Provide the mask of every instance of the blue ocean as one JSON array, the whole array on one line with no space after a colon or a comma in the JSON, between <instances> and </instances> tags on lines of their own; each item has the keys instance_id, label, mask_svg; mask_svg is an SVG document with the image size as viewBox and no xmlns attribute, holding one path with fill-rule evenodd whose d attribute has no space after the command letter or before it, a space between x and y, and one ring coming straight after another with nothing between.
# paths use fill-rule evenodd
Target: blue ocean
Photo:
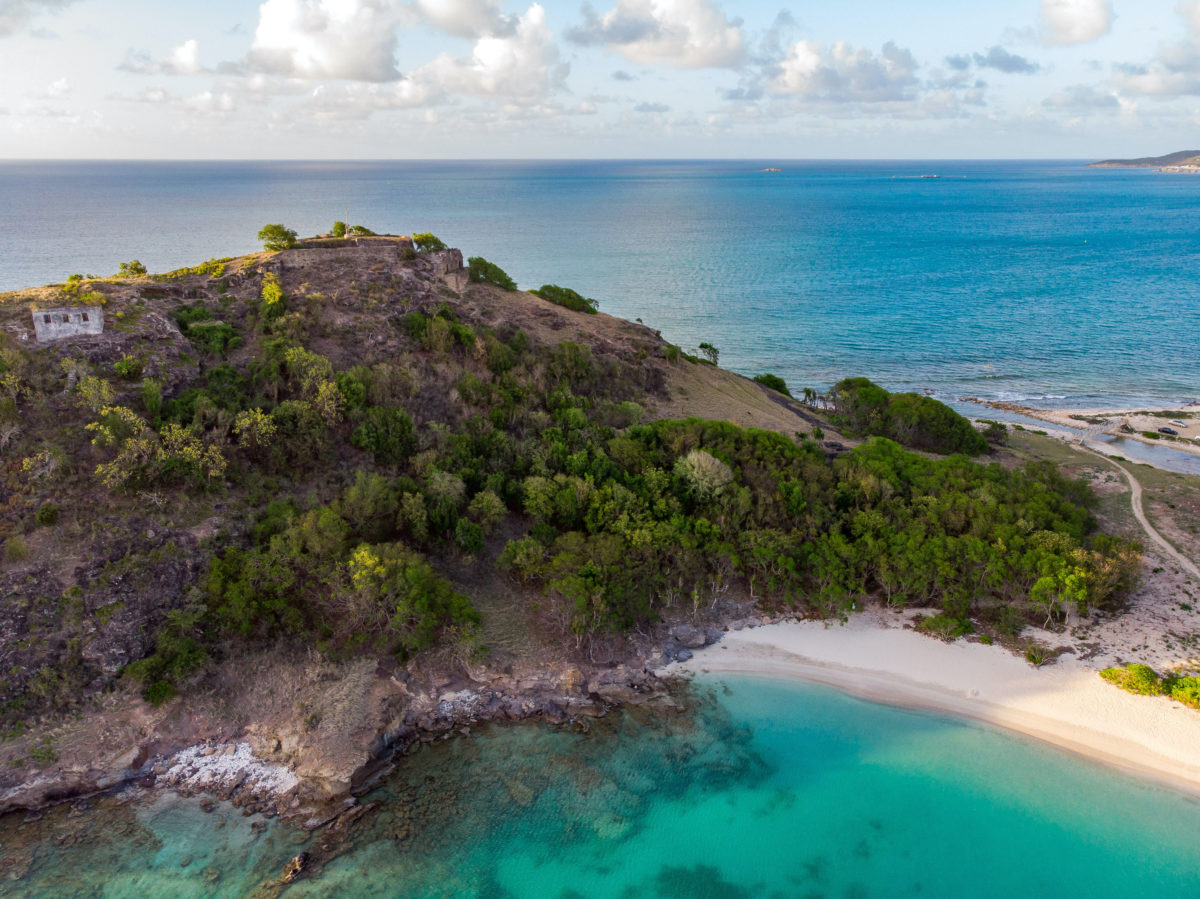
<instances>
[{"instance_id":1,"label":"blue ocean","mask_svg":"<svg viewBox=\"0 0 1200 899\"><path fill-rule=\"evenodd\" d=\"M593 722L591 734L536 725L490 726L411 756L365 802L379 802L340 846L271 821L263 831L226 803L209 812L169 794L134 802L101 801L86 816L60 809L33 823L0 825L0 840L10 860L0 894L29 897L98 896L115 898L280 896L277 878L287 859L306 850L322 861L314 876L281 892L296 897L492 897L496 899L732 899L812 897L871 899L1054 897L1185 899L1200 897L1200 804L1042 746L947 718L861 702L823 687L742 677L706 677L677 710L638 707Z\"/></svg>"},{"instance_id":2,"label":"blue ocean","mask_svg":"<svg viewBox=\"0 0 1200 899\"><path fill-rule=\"evenodd\" d=\"M774 371L794 387L826 388L843 376L865 375L892 389L922 390L944 399L972 396L1049 406L1138 406L1200 400L1200 178L1133 170L1089 169L1081 162L995 162L530 161L520 162L0 162L0 291L60 281L73 272L112 275L122 261L138 258L154 272L254 250L260 225L280 221L304 234L323 232L345 216L380 232L434 231L449 244L501 264L524 288L557 282L597 299L605 312L642 320L687 349L705 340L719 347L721 365L746 374Z\"/></svg>"},{"instance_id":3,"label":"blue ocean","mask_svg":"<svg viewBox=\"0 0 1200 899\"><path fill-rule=\"evenodd\" d=\"M156 272L256 249L255 233L269 221L317 234L344 217L380 232L432 231L454 246L499 263L525 288L558 282L597 299L605 312L646 322L686 349L708 340L719 347L722 366L748 374L773 371L795 388L825 388L846 375L865 375L890 388L1060 406L1140 406L1200 399L1200 179L1133 170L1094 170L1074 162L386 162L328 163L0 162L0 292L64 280L72 272L107 275L132 258ZM410 756L363 801L378 802L343 845L321 848L323 838L167 794L92 799L85 813L66 805L38 819L0 819L0 896L276 896L283 863L304 849L322 858L319 874L282 892L300 897L528 897L532 899L722 897L1200 897L1200 803L1028 741L953 719L874 705L816 686L731 677L702 679L677 712L640 706L597 720L590 734L535 725L485 728Z\"/></svg>"}]
</instances>

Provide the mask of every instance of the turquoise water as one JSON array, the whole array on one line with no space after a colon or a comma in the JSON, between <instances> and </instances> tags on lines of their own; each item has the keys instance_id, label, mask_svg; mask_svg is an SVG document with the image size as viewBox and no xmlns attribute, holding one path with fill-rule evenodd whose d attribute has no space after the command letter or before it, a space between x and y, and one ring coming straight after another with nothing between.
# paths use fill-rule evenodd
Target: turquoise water
<instances>
[{"instance_id":1,"label":"turquoise water","mask_svg":"<svg viewBox=\"0 0 1200 899\"><path fill-rule=\"evenodd\" d=\"M943 399L966 395L1046 405L1140 405L1200 399L1200 178L1166 176L1143 170L1094 170L1078 162L551 162L173 163L0 162L0 290L60 281L73 271L111 274L125 260L138 258L154 272L256 249L254 234L267 221L282 221L304 233L323 231L345 214L380 231L432 230L457 247L500 263L525 287L563 283L599 300L603 310L660 328L667 339L690 348L706 340L720 347L722 365L748 374L773 371L795 386L825 388L843 376L865 374L893 389L930 390Z\"/></svg>"},{"instance_id":2,"label":"turquoise water","mask_svg":"<svg viewBox=\"0 0 1200 899\"><path fill-rule=\"evenodd\" d=\"M339 847L305 845L326 860L318 876L285 890L285 896L477 897L1014 897L1200 897L1200 804L1031 742L955 720L862 702L822 687L739 677L706 677L683 713L643 708L594 722L591 735L533 725L488 728L409 758L369 799L381 803ZM273 879L303 839L274 824L258 836L234 810L200 813L195 802L161 797L148 806L135 805L37 821L38 857L22 881L0 881L9 895L48 896L244 895ZM52 836L82 821L92 830L69 847L57 847ZM6 852L23 837L10 823L0 834Z\"/></svg>"}]
</instances>

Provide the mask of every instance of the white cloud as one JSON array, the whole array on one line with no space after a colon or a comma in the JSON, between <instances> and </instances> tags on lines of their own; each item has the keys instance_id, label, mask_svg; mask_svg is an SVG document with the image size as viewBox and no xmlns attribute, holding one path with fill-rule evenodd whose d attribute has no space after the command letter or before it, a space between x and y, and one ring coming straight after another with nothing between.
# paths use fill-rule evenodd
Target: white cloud
<instances>
[{"instance_id":1,"label":"white cloud","mask_svg":"<svg viewBox=\"0 0 1200 899\"><path fill-rule=\"evenodd\" d=\"M546 25L544 7L535 3L513 23L512 33L504 36L486 35L476 40L470 57L456 57L445 53L390 84L350 84L337 87L320 84L313 92L309 107L316 115L329 118L362 118L377 110L427 107L449 102L456 96L484 97L500 102L509 113L521 108L538 109L549 95L562 89L569 67L561 62L553 37Z\"/></svg>"},{"instance_id":2,"label":"white cloud","mask_svg":"<svg viewBox=\"0 0 1200 899\"><path fill-rule=\"evenodd\" d=\"M1186 96L1200 96L1200 0L1184 0L1177 5L1176 10L1188 29L1190 39L1160 46L1154 57L1144 65L1124 64L1114 66L1113 83L1120 92L1168 100Z\"/></svg>"},{"instance_id":3,"label":"white cloud","mask_svg":"<svg viewBox=\"0 0 1200 899\"><path fill-rule=\"evenodd\" d=\"M166 64L172 74L196 74L204 70L199 61L199 53L198 42L193 39L185 42L175 48Z\"/></svg>"},{"instance_id":4,"label":"white cloud","mask_svg":"<svg viewBox=\"0 0 1200 899\"><path fill-rule=\"evenodd\" d=\"M1112 21L1112 9L1110 0L1041 0L1041 14L1048 42L1055 44L1078 44L1096 40L1109 32Z\"/></svg>"},{"instance_id":5,"label":"white cloud","mask_svg":"<svg viewBox=\"0 0 1200 899\"><path fill-rule=\"evenodd\" d=\"M118 66L120 70L142 75L197 75L208 71L199 61L199 42L191 38L174 48L167 60L155 60L145 53L129 53L124 61Z\"/></svg>"},{"instance_id":6,"label":"white cloud","mask_svg":"<svg viewBox=\"0 0 1200 899\"><path fill-rule=\"evenodd\" d=\"M1111 91L1102 89L1089 85L1077 84L1050 96L1043 100L1043 107L1058 109L1087 110L1117 110L1121 108L1121 104L1116 94Z\"/></svg>"},{"instance_id":7,"label":"white cloud","mask_svg":"<svg viewBox=\"0 0 1200 899\"><path fill-rule=\"evenodd\" d=\"M512 98L543 96L562 87L569 67L559 63L559 54L551 33L546 25L544 8L535 2L516 22L511 34L505 36L489 35L477 39L471 58L461 59L444 54L412 73L411 79L416 82L425 82L438 91L446 93L476 95L502 95Z\"/></svg>"},{"instance_id":8,"label":"white cloud","mask_svg":"<svg viewBox=\"0 0 1200 899\"><path fill-rule=\"evenodd\" d=\"M589 5L584 7L585 24L568 32L568 39L583 45L603 45L634 62L642 64L662 64L683 68L732 67L742 63L747 52L740 20L731 21L709 0L618 0L617 5L600 17Z\"/></svg>"},{"instance_id":9,"label":"white cloud","mask_svg":"<svg viewBox=\"0 0 1200 899\"><path fill-rule=\"evenodd\" d=\"M159 104L168 102L172 100L170 93L163 88L149 88L134 98L134 101L151 104Z\"/></svg>"},{"instance_id":10,"label":"white cloud","mask_svg":"<svg viewBox=\"0 0 1200 899\"><path fill-rule=\"evenodd\" d=\"M415 0L414 8L426 21L445 32L464 37L475 38L485 35L510 34L516 23L516 17L504 15L501 11L502 0Z\"/></svg>"},{"instance_id":11,"label":"white cloud","mask_svg":"<svg viewBox=\"0 0 1200 899\"><path fill-rule=\"evenodd\" d=\"M65 76L57 79L48 86L45 93L45 97L54 98L65 96L71 92L71 88L68 80Z\"/></svg>"},{"instance_id":12,"label":"white cloud","mask_svg":"<svg viewBox=\"0 0 1200 899\"><path fill-rule=\"evenodd\" d=\"M1200 95L1200 55L1193 46L1186 44L1163 46L1153 60L1147 65L1122 65L1116 67L1112 82L1124 92L1167 99Z\"/></svg>"},{"instance_id":13,"label":"white cloud","mask_svg":"<svg viewBox=\"0 0 1200 899\"><path fill-rule=\"evenodd\" d=\"M75 0L0 0L0 37L12 35L26 26L35 16L49 12L57 12Z\"/></svg>"},{"instance_id":14,"label":"white cloud","mask_svg":"<svg viewBox=\"0 0 1200 899\"><path fill-rule=\"evenodd\" d=\"M892 42L885 43L878 55L865 48L855 48L842 40L828 47L813 41L800 41L791 45L766 89L768 93L805 99L844 102L891 102L914 99L918 84L916 73L917 64L910 51L898 47Z\"/></svg>"},{"instance_id":15,"label":"white cloud","mask_svg":"<svg viewBox=\"0 0 1200 899\"><path fill-rule=\"evenodd\" d=\"M206 114L222 114L234 111L236 107L236 99L231 93L223 91L205 91L181 101L182 106L191 112Z\"/></svg>"},{"instance_id":16,"label":"white cloud","mask_svg":"<svg viewBox=\"0 0 1200 899\"><path fill-rule=\"evenodd\" d=\"M1185 21L1194 39L1200 40L1200 0L1181 0L1177 7L1177 12Z\"/></svg>"},{"instance_id":17,"label":"white cloud","mask_svg":"<svg viewBox=\"0 0 1200 899\"><path fill-rule=\"evenodd\" d=\"M259 20L245 68L268 74L315 79L328 78L381 82L400 77L395 65L397 9L391 0L267 0L259 7Z\"/></svg>"}]
</instances>

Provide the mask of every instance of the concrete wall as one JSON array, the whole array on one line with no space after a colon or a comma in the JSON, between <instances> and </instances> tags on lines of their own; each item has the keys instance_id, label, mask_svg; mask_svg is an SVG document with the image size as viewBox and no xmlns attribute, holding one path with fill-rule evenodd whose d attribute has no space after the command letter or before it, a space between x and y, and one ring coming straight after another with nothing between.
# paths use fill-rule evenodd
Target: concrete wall
<instances>
[{"instance_id":1,"label":"concrete wall","mask_svg":"<svg viewBox=\"0 0 1200 899\"><path fill-rule=\"evenodd\" d=\"M104 324L103 310L96 306L77 306L37 309L32 314L35 333L38 342L46 342L73 336L102 334Z\"/></svg>"}]
</instances>

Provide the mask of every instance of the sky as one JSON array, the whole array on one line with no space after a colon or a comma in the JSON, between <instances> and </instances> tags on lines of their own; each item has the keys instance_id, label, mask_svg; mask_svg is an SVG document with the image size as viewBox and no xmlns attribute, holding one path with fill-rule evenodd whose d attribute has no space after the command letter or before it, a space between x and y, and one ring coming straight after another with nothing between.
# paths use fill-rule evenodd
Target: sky
<instances>
[{"instance_id":1,"label":"sky","mask_svg":"<svg viewBox=\"0 0 1200 899\"><path fill-rule=\"evenodd\" d=\"M354 159L359 158L1094 158L1153 155L1200 147L1200 0L809 0L787 4L765 0L540 0L210 0L194 3L135 0L0 0L0 158Z\"/></svg>"}]
</instances>

